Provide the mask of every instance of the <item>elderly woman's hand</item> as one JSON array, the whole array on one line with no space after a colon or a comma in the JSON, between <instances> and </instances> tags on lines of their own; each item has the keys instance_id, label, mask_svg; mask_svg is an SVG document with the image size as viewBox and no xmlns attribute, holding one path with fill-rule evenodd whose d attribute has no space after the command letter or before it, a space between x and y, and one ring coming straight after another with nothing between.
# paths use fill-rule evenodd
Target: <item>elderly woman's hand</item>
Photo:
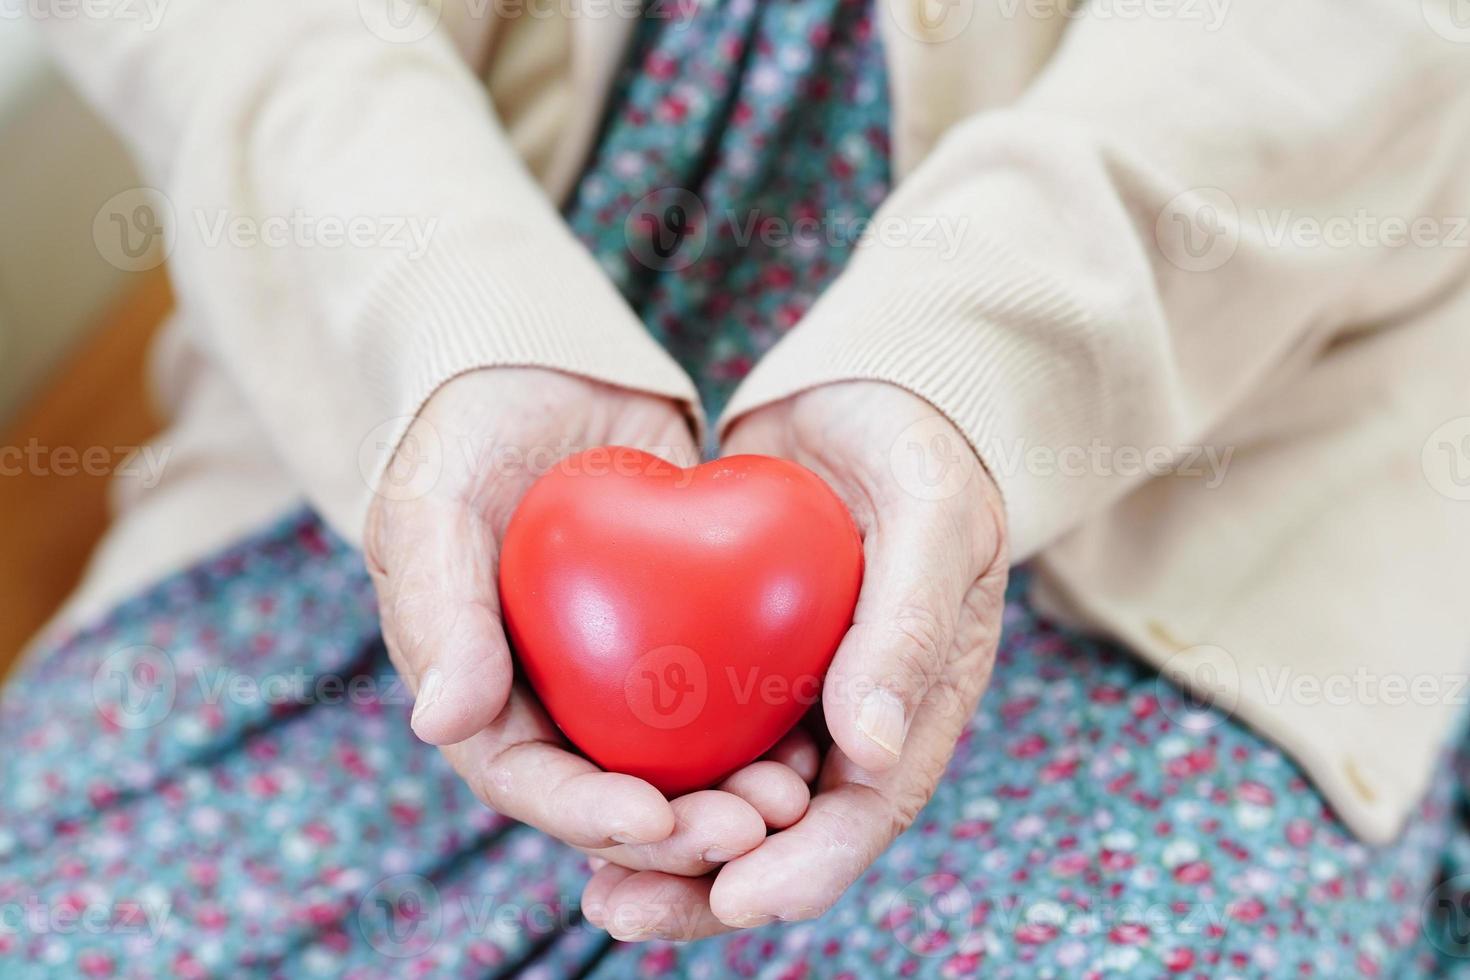
<instances>
[{"instance_id":1,"label":"elderly woman's hand","mask_svg":"<svg viewBox=\"0 0 1470 980\"><path fill-rule=\"evenodd\" d=\"M927 403L895 386L872 381L823 386L754 412L738 422L727 444L728 453L760 453L794 459L823 476L850 508L863 534L866 570L853 625L843 640L824 684L822 711L832 742L818 776L817 793L801 820L710 875L696 879L609 865L596 872L583 894L583 908L589 919L623 939L691 939L740 927L811 918L824 913L910 823L931 796L987 682L999 636L1008 569L1003 508L995 486L962 436Z\"/></svg>"},{"instance_id":2,"label":"elderly woman's hand","mask_svg":"<svg viewBox=\"0 0 1470 980\"><path fill-rule=\"evenodd\" d=\"M701 875L764 841L767 828L787 826L803 813L809 796L804 780L794 770L814 769L816 756L809 740L789 738L771 756L732 776L724 788L692 794L670 802L650 784L628 775L606 773L570 750L529 691L513 680L513 667L499 612L497 585L498 543L521 496L540 473L576 450L609 443L643 448L685 466L698 462L697 450L682 414L673 403L548 370L494 367L469 373L448 382L431 398L403 440L366 523L365 552L379 599L384 638L394 664L417 695L411 724L421 739L439 746L476 795L490 806L590 853L625 865L688 875Z\"/></svg>"}]
</instances>

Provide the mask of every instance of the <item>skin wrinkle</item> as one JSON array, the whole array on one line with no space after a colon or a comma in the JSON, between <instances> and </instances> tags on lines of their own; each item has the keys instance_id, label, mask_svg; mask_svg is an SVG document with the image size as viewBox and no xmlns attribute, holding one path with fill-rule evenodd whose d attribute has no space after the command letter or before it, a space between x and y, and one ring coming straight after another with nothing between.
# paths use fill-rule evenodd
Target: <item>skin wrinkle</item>
<instances>
[{"instance_id":1,"label":"skin wrinkle","mask_svg":"<svg viewBox=\"0 0 1470 980\"><path fill-rule=\"evenodd\" d=\"M711 896L726 927L754 926L781 917L808 918L827 910L898 834L910 826L938 783L992 668L1007 567L994 490L986 476L963 496L928 505L890 486L899 476L871 453L845 453L841 442L849 436L882 445L884 430L898 431L932 409L883 385L855 383L850 391L822 396L844 386L828 386L752 413L734 429L728 451L756 451L791 457L826 476L846 465L854 468L863 480L829 479L860 520L868 561L885 550L887 535L903 531L896 540L912 551L914 535L938 545L909 604L948 628L939 640L911 634L896 645L911 656L909 684L926 683L898 765L864 770L833 745L818 778L817 793L805 818L719 872ZM894 629L882 590L872 602L860 602L859 624ZM838 655L843 658L884 638L852 634ZM775 895L764 884L774 875L797 885L799 894ZM903 571L887 572L870 563L869 582L902 581ZM834 721L824 694L834 732L841 741L857 738L855 730ZM881 420L876 431L864 431L858 417ZM686 889L683 900L698 905L703 901L699 892ZM634 900L634 892L618 890L611 901ZM912 523L895 522L893 512L901 508ZM874 505L885 515L877 522L865 511ZM868 486L892 489L887 495L873 490L870 503ZM795 862L791 868L776 869L771 862ZM814 395L827 403L819 410L812 407ZM912 651L930 648L928 660ZM855 659L853 670L871 670ZM801 449L821 456L805 458Z\"/></svg>"},{"instance_id":2,"label":"skin wrinkle","mask_svg":"<svg viewBox=\"0 0 1470 980\"><path fill-rule=\"evenodd\" d=\"M931 505L903 493L890 469L881 432L914 421L918 400L882 385L829 386L768 415L757 412L739 425L729 451L753 451L796 458L826 478L847 503L863 533L867 560L896 547L887 569L870 566L874 590L859 618L873 633L846 638L867 646L838 652L859 670L875 670L854 658L893 648L886 665L918 699L899 765L863 770L833 745L821 766L810 734L789 735L772 754L810 771L793 775L804 784L816 777L820 793L793 825L768 837L761 809L725 792L711 809L666 811L670 832L659 844L597 847L595 856L615 862L594 873L588 899L602 895L610 923L627 907L656 905L668 913L655 922L625 918L626 938L706 935L773 917L809 918L824 912L916 816L940 777L990 666L985 652L995 633L983 623L999 615L995 595L1004 583L1003 551L982 514L996 514L980 480L965 496ZM377 508L374 556L391 558L378 583L381 597L398 588L384 626L418 642L416 658L431 660L436 640L477 636L481 611L491 614L489 630L499 629L498 606L451 581L423 588L436 577L456 579L475 568L495 569L500 527L533 473L490 479L482 473L446 476L432 496L405 507ZM625 789L577 781L583 774L606 780L606 774L557 768L554 780L532 776L564 743L526 690L515 690L503 715L466 748L449 747L451 762L478 782L477 795L501 801L500 809L576 838L580 833L563 824L582 791L624 794ZM614 404L599 387L572 379L555 379L569 391L597 391L596 405L576 417L583 436L572 443L648 445L651 433L683 431L676 410L661 400L619 395ZM490 411L497 393L479 389L439 416L444 431L462 432L461 418L477 418L518 419L521 445L536 442L527 432L561 431L562 422L525 415L536 400L521 401L509 416ZM754 834L754 848L722 869L704 858L731 831ZM936 544L935 558L906 589L915 536ZM770 895L771 862L778 853L795 888L789 896ZM836 733L844 742L856 739L854 704ZM712 911L713 885L729 876L720 905L723 922ZM910 597L898 605L898 626L888 599L896 582ZM662 866L629 874L617 868L618 861ZM437 633L423 621L437 611L448 623ZM425 554L419 543L435 532L442 547ZM457 493L462 501L444 513L444 495ZM764 839L786 841L763 858ZM487 766L476 753L492 753L498 763ZM882 420L875 434L861 421ZM763 907L785 897L792 905ZM499 393L514 402L519 392Z\"/></svg>"},{"instance_id":3,"label":"skin wrinkle","mask_svg":"<svg viewBox=\"0 0 1470 980\"><path fill-rule=\"evenodd\" d=\"M866 472L866 466L851 465L846 467L834 468L824 463L826 446L842 444L830 430L825 430L819 435L816 430L809 432L805 425L792 425L787 433L793 442L790 457L799 460L823 477L846 503L861 531L866 546L868 536L876 530L878 510L873 489L866 480L852 478L849 474ZM795 412L801 413L802 399L798 397Z\"/></svg>"},{"instance_id":4,"label":"skin wrinkle","mask_svg":"<svg viewBox=\"0 0 1470 980\"><path fill-rule=\"evenodd\" d=\"M495 448L585 447L604 444L655 446L665 455L695 457L691 432L674 402L547 371L499 368L466 373L441 387L419 415L442 437L447 456L443 473L428 495L407 502L375 497L365 523L364 545L377 593L389 657L413 688L418 671L436 664L451 672L444 685L457 691L454 703L460 724L499 711L488 726L458 744L440 746L453 766L486 805L554 834L599 847L601 858L641 863L656 869L701 874L713 867L700 856L718 844L729 847L726 830L740 831L739 850L746 850L766 833L762 813L736 794L715 791L693 820L713 820L674 844L619 845L604 837L590 842L571 820L600 820L623 812L645 836L660 828L666 841L685 810L672 808L651 786L629 777L602 773L572 753L527 689L511 685L504 705L492 704L496 694L459 689L454 673L501 669L511 678L494 581L500 535L521 495L537 474L524 466L509 476L484 469L484 451ZM786 780L807 781L799 772L773 781L761 776L749 789L752 797L792 791ZM503 648L465 658L465 645L487 643ZM719 929L704 901L704 929ZM796 743L796 752L812 755L810 741ZM575 802L580 796L598 799L596 808ZM544 774L549 767L560 775L554 786ZM473 585L491 582L482 592Z\"/></svg>"},{"instance_id":5,"label":"skin wrinkle","mask_svg":"<svg viewBox=\"0 0 1470 980\"><path fill-rule=\"evenodd\" d=\"M513 743L500 751L490 760L489 768L499 771L480 783L485 792L480 797L486 805L501 812L518 809L507 805L507 798L514 785L514 780L511 774L511 761L516 754L535 747L537 743L532 739L524 739ZM558 805L558 799L571 789L580 778L597 773L567 773L545 790L545 807L555 809ZM498 788L502 783L506 789L504 793L491 792L492 788Z\"/></svg>"},{"instance_id":6,"label":"skin wrinkle","mask_svg":"<svg viewBox=\"0 0 1470 980\"><path fill-rule=\"evenodd\" d=\"M889 654L894 669L884 683L908 707L921 696L942 672L949 659L945 652L953 648L950 641L953 626L946 627L929 610L915 606L894 612L890 620L890 627L901 641L892 647ZM893 678L898 678L899 684L893 683Z\"/></svg>"},{"instance_id":7,"label":"skin wrinkle","mask_svg":"<svg viewBox=\"0 0 1470 980\"><path fill-rule=\"evenodd\" d=\"M661 937L683 940L691 940L709 932L698 927L705 916L701 909L673 900L678 897L678 888L665 886L653 888L644 900L623 906L628 912L622 921L612 923L615 938L630 940ZM635 888L654 879L636 873L614 885L614 891L627 887ZM673 928L659 928L667 924Z\"/></svg>"},{"instance_id":8,"label":"skin wrinkle","mask_svg":"<svg viewBox=\"0 0 1470 980\"><path fill-rule=\"evenodd\" d=\"M823 854L845 855L834 860L844 861L855 855L864 868L879 855L861 843L865 836L858 827L859 819L854 812L859 808L855 804L850 810L846 808L826 810L812 827L803 826L789 833L797 842L808 841ZM764 912L738 913L723 921L743 928L758 923L753 920L769 921L773 918L785 921L796 921L815 917L825 912L840 896L843 889L832 892L824 891L817 904L782 905ZM889 800L878 787L848 782L843 788L852 792L871 795L880 810L887 812L891 821L897 816Z\"/></svg>"},{"instance_id":9,"label":"skin wrinkle","mask_svg":"<svg viewBox=\"0 0 1470 980\"><path fill-rule=\"evenodd\" d=\"M441 694L429 711L441 726L447 722L445 704L460 704L459 716L473 711L473 707L464 705L459 694L469 685L479 685L491 690L505 681L486 674L488 665L482 658L459 656L446 665L441 662L436 665L442 672ZM447 629L441 634L441 643L445 648L462 649L474 643L485 629L489 636L501 629L498 611L484 602L472 599L456 601L452 606L452 618ZM427 671L422 654L423 645L435 631L427 629L418 640L410 670L417 684L420 675ZM422 718L415 718L415 730L422 723ZM472 622L478 616L483 616L483 623Z\"/></svg>"},{"instance_id":10,"label":"skin wrinkle","mask_svg":"<svg viewBox=\"0 0 1470 980\"><path fill-rule=\"evenodd\" d=\"M639 867L654 866L683 877L696 877L704 875L721 863L747 853L764 839L765 825L757 809L739 796L705 789L674 802L675 828L665 839L629 848L611 848L600 850L596 856ZM730 856L714 862L704 856L713 848L732 840L740 841L738 845L727 848ZM690 822L691 810L702 820L698 826ZM708 816L713 810L715 818Z\"/></svg>"}]
</instances>

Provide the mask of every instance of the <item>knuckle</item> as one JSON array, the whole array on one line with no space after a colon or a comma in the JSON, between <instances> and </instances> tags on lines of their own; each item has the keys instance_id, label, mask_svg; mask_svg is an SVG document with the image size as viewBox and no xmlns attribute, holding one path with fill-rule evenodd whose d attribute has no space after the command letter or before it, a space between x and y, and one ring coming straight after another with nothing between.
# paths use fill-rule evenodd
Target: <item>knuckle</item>
<instances>
[{"instance_id":1,"label":"knuckle","mask_svg":"<svg viewBox=\"0 0 1470 980\"><path fill-rule=\"evenodd\" d=\"M508 767L496 760L487 765L470 767L470 771L462 775L475 797L488 807L500 813L508 815L508 801L510 774Z\"/></svg>"},{"instance_id":2,"label":"knuckle","mask_svg":"<svg viewBox=\"0 0 1470 980\"><path fill-rule=\"evenodd\" d=\"M518 743L484 740L483 733L470 740L442 748L442 752L472 792L483 803L500 814L516 817L517 779L514 758Z\"/></svg>"},{"instance_id":3,"label":"knuckle","mask_svg":"<svg viewBox=\"0 0 1470 980\"><path fill-rule=\"evenodd\" d=\"M902 645L891 654L886 676L881 679L880 684L910 706L923 696L931 685L936 673L936 664L929 655L910 645Z\"/></svg>"},{"instance_id":4,"label":"knuckle","mask_svg":"<svg viewBox=\"0 0 1470 980\"><path fill-rule=\"evenodd\" d=\"M917 604L907 604L892 617L890 627L897 639L895 654L904 670L922 676L932 674L945 659L948 642L948 632L940 618L931 608Z\"/></svg>"},{"instance_id":5,"label":"knuckle","mask_svg":"<svg viewBox=\"0 0 1470 980\"><path fill-rule=\"evenodd\" d=\"M441 618L443 614L440 599L435 590L418 584L400 583L389 604L389 618L393 624L400 645L408 656L416 662L435 653L437 634L442 628Z\"/></svg>"},{"instance_id":6,"label":"knuckle","mask_svg":"<svg viewBox=\"0 0 1470 980\"><path fill-rule=\"evenodd\" d=\"M930 799L948 761L948 752L932 757L925 753L920 753L900 785L859 784L874 800L868 820L881 830L869 837L878 845L870 858L874 861L889 844L911 826Z\"/></svg>"},{"instance_id":7,"label":"knuckle","mask_svg":"<svg viewBox=\"0 0 1470 980\"><path fill-rule=\"evenodd\" d=\"M895 838L904 832L912 825L927 802L929 794L920 792L904 792L896 795L891 802L889 811L890 835Z\"/></svg>"}]
</instances>

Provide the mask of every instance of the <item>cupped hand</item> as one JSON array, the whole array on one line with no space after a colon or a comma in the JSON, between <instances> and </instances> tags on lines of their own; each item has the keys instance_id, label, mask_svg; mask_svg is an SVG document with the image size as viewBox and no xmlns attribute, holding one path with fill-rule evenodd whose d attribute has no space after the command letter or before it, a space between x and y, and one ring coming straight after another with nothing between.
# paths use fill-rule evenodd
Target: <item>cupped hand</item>
<instances>
[{"instance_id":1,"label":"cupped hand","mask_svg":"<svg viewBox=\"0 0 1470 980\"><path fill-rule=\"evenodd\" d=\"M821 475L850 508L864 537L865 576L852 625L839 647L824 685L821 714L832 743L822 762L814 796L801 819L710 875L692 879L611 864L597 870L582 896L585 915L620 939L690 939L770 922L808 919L824 913L914 819L933 793L988 680L1000 631L1008 569L1004 514L998 490L965 440L932 406L901 388L876 381L825 385L756 411L738 421L725 446L726 454L755 453L791 458Z\"/></svg>"},{"instance_id":2,"label":"cupped hand","mask_svg":"<svg viewBox=\"0 0 1470 980\"><path fill-rule=\"evenodd\" d=\"M786 740L770 758L736 774L725 787L669 801L651 785L632 776L604 772L569 748L530 692L515 680L497 595L498 544L521 496L541 473L580 449L612 444L641 448L680 465L694 465L699 457L686 420L673 402L555 372L528 368L491 368L463 374L440 387L410 426L369 510L364 539L365 557L377 591L384 638L393 663L416 696L411 725L420 738L439 747L475 794L488 806L601 858L682 875L699 875L759 845L769 827L787 826L805 812L808 779L792 772L814 753L801 740Z\"/></svg>"}]
</instances>

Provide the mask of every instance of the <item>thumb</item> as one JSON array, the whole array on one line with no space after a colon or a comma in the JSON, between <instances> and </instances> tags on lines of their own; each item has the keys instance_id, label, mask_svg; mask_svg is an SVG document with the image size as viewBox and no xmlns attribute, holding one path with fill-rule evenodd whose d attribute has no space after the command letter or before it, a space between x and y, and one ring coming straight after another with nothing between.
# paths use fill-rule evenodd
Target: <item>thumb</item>
<instances>
[{"instance_id":1,"label":"thumb","mask_svg":"<svg viewBox=\"0 0 1470 980\"><path fill-rule=\"evenodd\" d=\"M497 542L486 521L468 506L452 499L426 498L402 502L378 501L366 540L369 569L377 589L384 637L392 660L416 695L411 726L419 737L430 744L443 745L463 741L491 724L505 706L514 674L501 620L496 584Z\"/></svg>"},{"instance_id":2,"label":"thumb","mask_svg":"<svg viewBox=\"0 0 1470 980\"><path fill-rule=\"evenodd\" d=\"M849 759L864 769L882 771L898 763L913 717L942 676L953 647L957 620L973 577L959 536L920 518L911 517L872 526L865 540L866 571L852 625L838 648L824 685L823 702L825 721L835 743Z\"/></svg>"}]
</instances>

